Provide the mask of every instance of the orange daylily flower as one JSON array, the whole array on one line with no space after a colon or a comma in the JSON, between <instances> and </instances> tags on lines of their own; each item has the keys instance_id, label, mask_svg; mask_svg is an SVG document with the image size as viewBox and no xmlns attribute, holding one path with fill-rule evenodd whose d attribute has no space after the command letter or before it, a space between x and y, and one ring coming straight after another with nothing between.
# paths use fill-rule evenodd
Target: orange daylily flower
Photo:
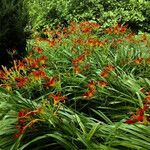
<instances>
[{"instance_id":1,"label":"orange daylily flower","mask_svg":"<svg viewBox=\"0 0 150 150\"><path fill-rule=\"evenodd\" d=\"M0 74L2 78L4 77L5 78L6 76L6 79L3 80L7 80L8 77L11 73L13 69L14 68L7 69L7 67L2 66L2 70L0 70Z\"/></svg>"},{"instance_id":2,"label":"orange daylily flower","mask_svg":"<svg viewBox=\"0 0 150 150\"><path fill-rule=\"evenodd\" d=\"M135 36L135 33L129 33L126 37L126 39L130 40L131 39Z\"/></svg>"},{"instance_id":3,"label":"orange daylily flower","mask_svg":"<svg viewBox=\"0 0 150 150\"><path fill-rule=\"evenodd\" d=\"M95 92L95 90L89 90L89 91L83 94L83 98L84 98L88 99L93 97Z\"/></svg>"},{"instance_id":4,"label":"orange daylily flower","mask_svg":"<svg viewBox=\"0 0 150 150\"><path fill-rule=\"evenodd\" d=\"M48 59L44 56L40 56L42 57L37 58L37 62L39 62L41 64L45 64L45 63L47 60Z\"/></svg>"},{"instance_id":5,"label":"orange daylily flower","mask_svg":"<svg viewBox=\"0 0 150 150\"><path fill-rule=\"evenodd\" d=\"M5 80L7 80L8 79L7 75L4 71L0 70L0 79Z\"/></svg>"},{"instance_id":6,"label":"orange daylily flower","mask_svg":"<svg viewBox=\"0 0 150 150\"><path fill-rule=\"evenodd\" d=\"M90 90L94 90L95 88L95 86L96 82L94 81L90 81L90 82L87 86Z\"/></svg>"},{"instance_id":7,"label":"orange daylily flower","mask_svg":"<svg viewBox=\"0 0 150 150\"><path fill-rule=\"evenodd\" d=\"M24 109L18 112L18 124L17 122L16 127L18 131L15 135L14 134L15 139L20 137L20 135L25 133L26 129L30 127L30 129L32 125L38 121L44 121L40 119L34 119L34 120L30 117L35 115L38 114L43 113L43 111L42 107L40 107L35 110L31 111L30 111L26 109ZM29 123L29 119L31 120Z\"/></svg>"},{"instance_id":8,"label":"orange daylily flower","mask_svg":"<svg viewBox=\"0 0 150 150\"><path fill-rule=\"evenodd\" d=\"M89 27L85 27L80 30L84 33L89 33L93 30Z\"/></svg>"},{"instance_id":9,"label":"orange daylily flower","mask_svg":"<svg viewBox=\"0 0 150 150\"><path fill-rule=\"evenodd\" d=\"M68 32L68 33L72 34L73 33L77 30L76 26L70 26Z\"/></svg>"},{"instance_id":10,"label":"orange daylily flower","mask_svg":"<svg viewBox=\"0 0 150 150\"><path fill-rule=\"evenodd\" d=\"M40 68L39 67L38 62L35 61L35 62L30 65L32 69Z\"/></svg>"},{"instance_id":11,"label":"orange daylily flower","mask_svg":"<svg viewBox=\"0 0 150 150\"><path fill-rule=\"evenodd\" d=\"M123 26L120 24L119 24L115 27L114 28L114 33L118 34L122 34L126 32L128 25L129 24L127 24Z\"/></svg>"},{"instance_id":12,"label":"orange daylily flower","mask_svg":"<svg viewBox=\"0 0 150 150\"><path fill-rule=\"evenodd\" d=\"M77 65L75 65L74 64L73 69L75 73L76 74L80 74L81 72L81 70L79 66Z\"/></svg>"},{"instance_id":13,"label":"orange daylily flower","mask_svg":"<svg viewBox=\"0 0 150 150\"><path fill-rule=\"evenodd\" d=\"M107 30L106 28L104 32L110 34L114 33L113 32L113 29L111 28L107 28Z\"/></svg>"},{"instance_id":14,"label":"orange daylily flower","mask_svg":"<svg viewBox=\"0 0 150 150\"><path fill-rule=\"evenodd\" d=\"M106 71L104 71L99 75L103 77L108 77L109 75L110 74Z\"/></svg>"},{"instance_id":15,"label":"orange daylily flower","mask_svg":"<svg viewBox=\"0 0 150 150\"><path fill-rule=\"evenodd\" d=\"M143 61L143 58L139 57L133 61L138 65L142 63L141 62Z\"/></svg>"},{"instance_id":16,"label":"orange daylily flower","mask_svg":"<svg viewBox=\"0 0 150 150\"><path fill-rule=\"evenodd\" d=\"M56 78L54 77L46 77L45 80L46 78L46 83L44 85L45 89L46 88L52 87L56 85Z\"/></svg>"},{"instance_id":17,"label":"orange daylily flower","mask_svg":"<svg viewBox=\"0 0 150 150\"><path fill-rule=\"evenodd\" d=\"M98 86L103 87L101 88L106 88L104 87L108 86L107 82L103 81L97 81Z\"/></svg>"},{"instance_id":18,"label":"orange daylily flower","mask_svg":"<svg viewBox=\"0 0 150 150\"><path fill-rule=\"evenodd\" d=\"M127 24L123 26L120 24L118 24L118 25L112 28L108 28L104 30L106 31L103 32L110 34L114 33L117 34L122 34L126 32L128 25L129 24Z\"/></svg>"},{"instance_id":19,"label":"orange daylily flower","mask_svg":"<svg viewBox=\"0 0 150 150\"><path fill-rule=\"evenodd\" d=\"M40 70L41 71L34 71L33 74L35 80L37 80L41 78L44 78L46 76L45 72Z\"/></svg>"},{"instance_id":20,"label":"orange daylily flower","mask_svg":"<svg viewBox=\"0 0 150 150\"><path fill-rule=\"evenodd\" d=\"M147 119L144 113L145 111L149 109L149 106L145 105L145 106L142 107L144 108L139 108L136 113L136 115L134 114L129 118L132 118L128 120L124 123L131 124L138 122L143 122L141 123L147 122Z\"/></svg>"},{"instance_id":21,"label":"orange daylily flower","mask_svg":"<svg viewBox=\"0 0 150 150\"><path fill-rule=\"evenodd\" d=\"M53 48L55 46L56 42L55 40L51 40L50 42L49 40L49 44L50 48Z\"/></svg>"},{"instance_id":22,"label":"orange daylily flower","mask_svg":"<svg viewBox=\"0 0 150 150\"><path fill-rule=\"evenodd\" d=\"M85 42L81 39L77 39L75 40L74 41L75 44L83 45Z\"/></svg>"},{"instance_id":23,"label":"orange daylily flower","mask_svg":"<svg viewBox=\"0 0 150 150\"><path fill-rule=\"evenodd\" d=\"M26 58L22 61L28 64L27 65L33 69L39 68L39 64L38 59L34 59L29 57L27 58Z\"/></svg>"},{"instance_id":24,"label":"orange daylily flower","mask_svg":"<svg viewBox=\"0 0 150 150\"><path fill-rule=\"evenodd\" d=\"M23 58L23 63L31 64L35 61L34 60L33 58L28 57L24 59Z\"/></svg>"},{"instance_id":25,"label":"orange daylily flower","mask_svg":"<svg viewBox=\"0 0 150 150\"><path fill-rule=\"evenodd\" d=\"M80 55L76 58L72 60L73 65L76 65L83 62L90 53L91 52L86 51Z\"/></svg>"},{"instance_id":26,"label":"orange daylily flower","mask_svg":"<svg viewBox=\"0 0 150 150\"><path fill-rule=\"evenodd\" d=\"M56 105L60 102L66 102L64 101L68 98L67 97L58 95L50 94L49 97L52 97L54 101L54 105Z\"/></svg>"},{"instance_id":27,"label":"orange daylily flower","mask_svg":"<svg viewBox=\"0 0 150 150\"><path fill-rule=\"evenodd\" d=\"M40 107L36 109L35 112L35 113L40 114L42 114L44 111L42 107Z\"/></svg>"},{"instance_id":28,"label":"orange daylily flower","mask_svg":"<svg viewBox=\"0 0 150 150\"><path fill-rule=\"evenodd\" d=\"M144 100L146 104L150 104L150 91L146 93L148 94L147 95L144 99Z\"/></svg>"},{"instance_id":29,"label":"orange daylily flower","mask_svg":"<svg viewBox=\"0 0 150 150\"><path fill-rule=\"evenodd\" d=\"M72 33L76 31L77 29L77 23L73 21L70 23L69 29L68 27L69 31L69 33Z\"/></svg>"},{"instance_id":30,"label":"orange daylily flower","mask_svg":"<svg viewBox=\"0 0 150 150\"><path fill-rule=\"evenodd\" d=\"M124 26L121 26L121 33L126 31L129 25L127 22Z\"/></svg>"},{"instance_id":31,"label":"orange daylily flower","mask_svg":"<svg viewBox=\"0 0 150 150\"><path fill-rule=\"evenodd\" d=\"M28 78L26 77L16 77L15 80L17 82L17 86L20 88L24 87L26 84L28 80Z\"/></svg>"},{"instance_id":32,"label":"orange daylily flower","mask_svg":"<svg viewBox=\"0 0 150 150\"><path fill-rule=\"evenodd\" d=\"M17 66L17 69L20 70L25 70L26 66L27 65L22 62L20 60Z\"/></svg>"},{"instance_id":33,"label":"orange daylily flower","mask_svg":"<svg viewBox=\"0 0 150 150\"><path fill-rule=\"evenodd\" d=\"M120 26L118 25L116 26L115 26L113 30L115 31L112 31L116 34L119 34L120 32Z\"/></svg>"},{"instance_id":34,"label":"orange daylily flower","mask_svg":"<svg viewBox=\"0 0 150 150\"><path fill-rule=\"evenodd\" d=\"M92 30L90 27L82 26L80 27L79 28L81 32L86 34L91 32Z\"/></svg>"},{"instance_id":35,"label":"orange daylily flower","mask_svg":"<svg viewBox=\"0 0 150 150\"><path fill-rule=\"evenodd\" d=\"M21 118L27 118L33 115L39 114L43 112L43 108L42 107L38 107L38 108L32 111L27 110L29 109L24 109L18 112L18 117Z\"/></svg>"},{"instance_id":36,"label":"orange daylily flower","mask_svg":"<svg viewBox=\"0 0 150 150\"><path fill-rule=\"evenodd\" d=\"M104 77L108 77L110 72L114 70L116 68L112 65L108 65L108 66L104 68L100 75L100 76Z\"/></svg>"},{"instance_id":37,"label":"orange daylily flower","mask_svg":"<svg viewBox=\"0 0 150 150\"><path fill-rule=\"evenodd\" d=\"M104 67L104 71L109 72L113 71L115 68L113 65L108 65L105 69Z\"/></svg>"},{"instance_id":38,"label":"orange daylily flower","mask_svg":"<svg viewBox=\"0 0 150 150\"><path fill-rule=\"evenodd\" d=\"M115 42L120 43L124 42L123 41L122 39L119 39Z\"/></svg>"},{"instance_id":39,"label":"orange daylily flower","mask_svg":"<svg viewBox=\"0 0 150 150\"><path fill-rule=\"evenodd\" d=\"M86 43L92 46L104 46L104 45L107 41L108 40L103 41L100 41L96 39L90 39L86 41Z\"/></svg>"},{"instance_id":40,"label":"orange daylily flower","mask_svg":"<svg viewBox=\"0 0 150 150\"><path fill-rule=\"evenodd\" d=\"M73 59L72 63L74 64L81 63L84 61L85 57L85 55L81 55L77 57L78 58Z\"/></svg>"},{"instance_id":41,"label":"orange daylily flower","mask_svg":"<svg viewBox=\"0 0 150 150\"><path fill-rule=\"evenodd\" d=\"M33 48L36 52L41 53L43 52L43 49L39 47L33 47Z\"/></svg>"},{"instance_id":42,"label":"orange daylily flower","mask_svg":"<svg viewBox=\"0 0 150 150\"><path fill-rule=\"evenodd\" d=\"M100 25L98 23L85 21L86 22L81 22L79 25L82 31L83 30L89 28L90 30L95 29L96 29L100 28Z\"/></svg>"}]
</instances>

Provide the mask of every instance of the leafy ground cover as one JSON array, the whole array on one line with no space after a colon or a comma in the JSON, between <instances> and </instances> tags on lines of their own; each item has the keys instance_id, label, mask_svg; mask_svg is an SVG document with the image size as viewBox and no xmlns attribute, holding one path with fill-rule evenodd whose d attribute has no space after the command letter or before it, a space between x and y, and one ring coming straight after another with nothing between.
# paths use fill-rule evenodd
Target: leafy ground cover
<instances>
[{"instance_id":1,"label":"leafy ground cover","mask_svg":"<svg viewBox=\"0 0 150 150\"><path fill-rule=\"evenodd\" d=\"M4 150L16 150L59 149L78 149L127 150L146 150L150 149L150 133L149 129L150 115L150 51L150 41L149 34L144 33L136 35L126 28L128 27L127 23L123 25L119 24L110 28L102 29L100 24L93 22L73 22L66 28L59 27L54 30L46 28L41 32L34 31L32 39L28 41L28 56L22 60L14 60L14 66L9 69L5 67L0 71L0 95L1 99L0 104L0 148ZM15 48L12 54L14 56L16 52Z\"/></svg>"}]
</instances>

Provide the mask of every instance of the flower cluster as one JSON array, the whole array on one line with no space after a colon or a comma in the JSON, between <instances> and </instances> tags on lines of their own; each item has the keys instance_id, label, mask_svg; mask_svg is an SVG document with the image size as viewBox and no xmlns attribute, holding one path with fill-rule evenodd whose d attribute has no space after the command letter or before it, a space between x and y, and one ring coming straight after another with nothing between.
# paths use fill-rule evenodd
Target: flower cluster
<instances>
[{"instance_id":1,"label":"flower cluster","mask_svg":"<svg viewBox=\"0 0 150 150\"><path fill-rule=\"evenodd\" d=\"M81 65L90 53L87 51L86 51L84 52L80 55L72 60L73 68L74 72L77 74L81 73L80 63ZM85 65L84 68L86 68Z\"/></svg>"},{"instance_id":2,"label":"flower cluster","mask_svg":"<svg viewBox=\"0 0 150 150\"><path fill-rule=\"evenodd\" d=\"M123 26L120 24L116 25L118 26L108 28L103 32L110 34L124 34L126 32L128 25L129 24L127 24Z\"/></svg>"},{"instance_id":3,"label":"flower cluster","mask_svg":"<svg viewBox=\"0 0 150 150\"><path fill-rule=\"evenodd\" d=\"M149 106L150 102L150 92L147 92L147 95L144 99L144 106L141 108L137 109L137 110L136 114L134 114L130 117L131 118L124 123L131 124L133 124L137 122L140 122L144 124L147 124L149 120L148 119L146 115L146 111L150 109L150 104Z\"/></svg>"},{"instance_id":4,"label":"flower cluster","mask_svg":"<svg viewBox=\"0 0 150 150\"><path fill-rule=\"evenodd\" d=\"M83 94L83 98L89 99L90 98L94 96L96 87L94 86L96 86L96 82L94 81L89 81L91 82L87 85L88 91L87 92Z\"/></svg>"},{"instance_id":5,"label":"flower cluster","mask_svg":"<svg viewBox=\"0 0 150 150\"><path fill-rule=\"evenodd\" d=\"M104 88L109 85L108 84L108 83L104 81L94 81L92 80L88 83L87 88L87 92L83 94L83 98L88 99L92 98L95 94L96 92L96 87Z\"/></svg>"},{"instance_id":6,"label":"flower cluster","mask_svg":"<svg viewBox=\"0 0 150 150\"><path fill-rule=\"evenodd\" d=\"M56 85L57 79L54 77L50 76L49 77L45 71L45 67L46 69L48 65L47 64L48 60L45 55L40 55L43 53L43 49L41 47L35 46L33 48L34 51L33 52L29 54L30 55L22 60L23 61L18 60L14 60L14 65L12 68L8 69L5 67L3 67L3 70L0 70L0 78L1 82L2 82L0 86L10 91L12 91L12 89L23 89L27 88L30 89L30 85L32 87L33 85L38 83L42 85L42 87L48 89L49 87L53 87ZM32 83L34 84L31 84Z\"/></svg>"},{"instance_id":7,"label":"flower cluster","mask_svg":"<svg viewBox=\"0 0 150 150\"><path fill-rule=\"evenodd\" d=\"M74 43L79 45L90 46L95 47L93 46L97 47L101 47L107 44L108 40L101 41L97 39L91 38L92 39L84 40L80 39L76 39L75 38Z\"/></svg>"},{"instance_id":8,"label":"flower cluster","mask_svg":"<svg viewBox=\"0 0 150 150\"><path fill-rule=\"evenodd\" d=\"M41 120L39 119L34 119L35 116L43 112L43 109L41 108L37 108L36 110L32 111L30 111L27 109L22 110L18 112L18 122L16 126L16 127L18 131L15 135L15 138L19 138L20 136L21 135L25 133L27 129L27 128L31 128L33 125L35 123Z\"/></svg>"},{"instance_id":9,"label":"flower cluster","mask_svg":"<svg viewBox=\"0 0 150 150\"><path fill-rule=\"evenodd\" d=\"M101 72L100 76L104 77L108 77L111 72L115 70L115 67L112 65L108 65L107 67L103 68L102 72Z\"/></svg>"},{"instance_id":10,"label":"flower cluster","mask_svg":"<svg viewBox=\"0 0 150 150\"><path fill-rule=\"evenodd\" d=\"M52 94L49 95L49 98L53 98L54 104L55 105L56 105L60 102L66 102L64 101L68 98L64 96L62 96L59 94L56 95L52 93Z\"/></svg>"},{"instance_id":11,"label":"flower cluster","mask_svg":"<svg viewBox=\"0 0 150 150\"><path fill-rule=\"evenodd\" d=\"M145 105L144 104L143 108L139 108L136 113L137 114L134 114L130 117L131 118L124 123L130 124L133 124L137 122L140 122L147 123L147 119L145 115L145 111L149 109L149 106Z\"/></svg>"}]
</instances>

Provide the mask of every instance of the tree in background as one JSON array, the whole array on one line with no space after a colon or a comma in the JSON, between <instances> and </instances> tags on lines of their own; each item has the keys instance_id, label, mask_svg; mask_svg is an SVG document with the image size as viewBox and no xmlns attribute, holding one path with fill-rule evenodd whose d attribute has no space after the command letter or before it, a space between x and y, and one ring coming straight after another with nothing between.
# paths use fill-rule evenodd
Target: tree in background
<instances>
[{"instance_id":1,"label":"tree in background","mask_svg":"<svg viewBox=\"0 0 150 150\"><path fill-rule=\"evenodd\" d=\"M28 14L25 7L24 6L24 0L1 0L0 3L1 8L0 11L0 65L3 65L9 67L11 66L14 59L20 59L24 56L26 52L25 47L26 49L26 38L24 30L26 26L28 19Z\"/></svg>"}]
</instances>

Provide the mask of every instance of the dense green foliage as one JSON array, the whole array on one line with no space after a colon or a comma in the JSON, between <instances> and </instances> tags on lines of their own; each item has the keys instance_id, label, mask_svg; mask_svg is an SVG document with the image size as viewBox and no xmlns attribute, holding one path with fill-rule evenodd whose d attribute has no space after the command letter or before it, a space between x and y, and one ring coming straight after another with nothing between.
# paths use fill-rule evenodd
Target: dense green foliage
<instances>
[{"instance_id":1,"label":"dense green foliage","mask_svg":"<svg viewBox=\"0 0 150 150\"><path fill-rule=\"evenodd\" d=\"M5 65L9 67L1 66L0 71L0 150L68 150L150 150L150 48L150 35L146 32L150 31L148 24L150 20L150 1L144 0L77 0L0 0L0 65ZM27 40L28 33L33 33ZM137 31L146 31L145 33Z\"/></svg>"},{"instance_id":2,"label":"dense green foliage","mask_svg":"<svg viewBox=\"0 0 150 150\"><path fill-rule=\"evenodd\" d=\"M38 28L42 26L49 25L53 26L54 25L62 23L63 23L65 19L68 23L73 20L79 21L84 20L94 20L101 24L104 28L105 27L111 26L119 22L124 23L129 22L130 27L137 32L138 30L150 32L149 21L150 23L150 1L146 0L111 0L107 1L95 0L56 0L58 1L52 0L27 0L28 6L30 9L30 13L32 25L34 28Z\"/></svg>"},{"instance_id":3,"label":"dense green foliage","mask_svg":"<svg viewBox=\"0 0 150 150\"><path fill-rule=\"evenodd\" d=\"M42 34L35 31L33 39L28 41L28 55L23 61L14 61L14 66L10 69L4 68L0 72L0 140L0 149L5 150L37 150L50 149L57 150L62 149L71 150L85 149L120 150L148 150L150 145L150 135L149 128L150 122L149 115L150 111L149 107L150 99L150 55L149 50L150 42L150 38L148 34L136 35L127 30L126 26L122 26L118 25L104 30L100 28L100 25L93 22L81 22L79 23L73 22L67 28L54 30L46 27L43 34L49 38L42 38L38 35Z\"/></svg>"},{"instance_id":4,"label":"dense green foliage","mask_svg":"<svg viewBox=\"0 0 150 150\"><path fill-rule=\"evenodd\" d=\"M25 53L26 43L26 39L24 29L25 28L27 24L28 16L27 11L23 5L24 1L22 0L1 0L0 3L0 45L0 65L2 65L11 66L12 64L13 59L18 59L23 57Z\"/></svg>"}]
</instances>

